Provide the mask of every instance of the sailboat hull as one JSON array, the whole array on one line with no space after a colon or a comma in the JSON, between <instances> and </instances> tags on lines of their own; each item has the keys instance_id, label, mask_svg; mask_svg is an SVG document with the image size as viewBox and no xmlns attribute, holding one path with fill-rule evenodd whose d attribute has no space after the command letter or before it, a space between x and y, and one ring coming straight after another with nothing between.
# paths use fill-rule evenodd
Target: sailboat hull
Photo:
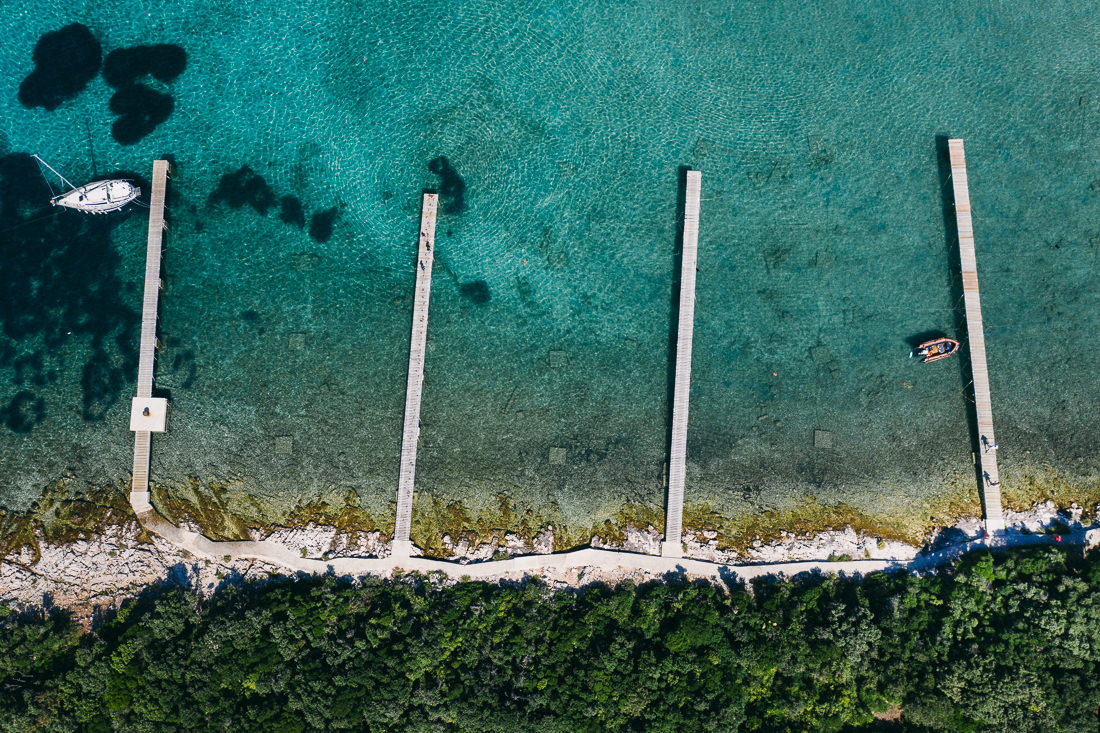
<instances>
[{"instance_id":1,"label":"sailboat hull","mask_svg":"<svg viewBox=\"0 0 1100 733\"><path fill-rule=\"evenodd\" d=\"M107 213L119 210L140 196L141 190L128 181L115 179L92 182L76 188L52 199L51 204L89 213Z\"/></svg>"}]
</instances>

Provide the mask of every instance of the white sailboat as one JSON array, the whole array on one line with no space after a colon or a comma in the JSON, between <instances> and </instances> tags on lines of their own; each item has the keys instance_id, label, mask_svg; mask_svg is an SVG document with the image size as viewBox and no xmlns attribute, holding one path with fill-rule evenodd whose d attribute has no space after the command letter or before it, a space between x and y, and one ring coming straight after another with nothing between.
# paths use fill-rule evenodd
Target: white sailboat
<instances>
[{"instance_id":1,"label":"white sailboat","mask_svg":"<svg viewBox=\"0 0 1100 733\"><path fill-rule=\"evenodd\" d=\"M69 186L70 190L54 197L50 201L52 205L65 207L91 214L114 212L121 209L140 196L141 190L128 180L117 179L94 181L78 187L70 182L37 155L35 153L34 158L56 175Z\"/></svg>"}]
</instances>

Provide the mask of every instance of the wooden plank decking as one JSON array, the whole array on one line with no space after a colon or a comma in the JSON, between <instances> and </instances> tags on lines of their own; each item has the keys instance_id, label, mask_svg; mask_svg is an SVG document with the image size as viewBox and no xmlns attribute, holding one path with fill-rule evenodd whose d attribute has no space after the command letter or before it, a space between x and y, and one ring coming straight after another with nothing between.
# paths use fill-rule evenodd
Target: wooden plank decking
<instances>
[{"instance_id":1,"label":"wooden plank decking","mask_svg":"<svg viewBox=\"0 0 1100 733\"><path fill-rule=\"evenodd\" d=\"M963 139L953 139L948 142L957 224L970 358L972 367L974 392L979 438L979 453L983 478L982 485L986 530L991 533L1004 530L1005 525L1002 513L999 477L992 415L990 390L977 271L974 238Z\"/></svg>"},{"instance_id":2,"label":"wooden plank decking","mask_svg":"<svg viewBox=\"0 0 1100 733\"><path fill-rule=\"evenodd\" d=\"M137 396L147 398L152 396L156 343L156 331L158 311L163 233L165 228L164 211L169 163L164 160L156 160L153 164L152 188L150 201L146 267L145 273L137 388ZM131 493L146 494L136 500L148 504L148 487L151 435L149 431L136 431Z\"/></svg>"},{"instance_id":3,"label":"wooden plank decking","mask_svg":"<svg viewBox=\"0 0 1100 733\"><path fill-rule=\"evenodd\" d=\"M438 194L425 193L423 197L409 361L405 412L393 548L393 555L408 556L411 550L410 533L421 402L433 259L433 252L438 202Z\"/></svg>"},{"instance_id":4,"label":"wooden plank decking","mask_svg":"<svg viewBox=\"0 0 1100 733\"><path fill-rule=\"evenodd\" d=\"M671 439L665 536L662 546L662 555L668 557L682 557L683 551L681 537L685 480L688 418L693 336L701 182L701 172L687 171L683 231L682 264Z\"/></svg>"}]
</instances>

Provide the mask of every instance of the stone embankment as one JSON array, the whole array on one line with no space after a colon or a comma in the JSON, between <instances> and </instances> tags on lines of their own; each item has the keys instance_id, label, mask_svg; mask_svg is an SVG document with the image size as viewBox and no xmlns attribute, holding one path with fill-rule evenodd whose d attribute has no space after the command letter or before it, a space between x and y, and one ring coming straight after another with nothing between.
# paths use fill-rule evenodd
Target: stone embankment
<instances>
[{"instance_id":1,"label":"stone embankment","mask_svg":"<svg viewBox=\"0 0 1100 733\"><path fill-rule=\"evenodd\" d=\"M853 530L821 532L809 537L786 536L780 542L755 546L742 555L718 549L714 537L685 536L685 559L659 557L661 535L655 528L627 529L622 546L607 546L594 539L590 548L552 555L553 533L548 528L528 542L515 535L504 535L495 543L446 542L454 554L450 562L417 557L394 558L380 533L343 534L331 527L311 525L303 529L279 529L269 534L255 533L251 541L214 542L201 535L195 527L171 525L154 512L144 511L140 517L146 533L137 522L111 527L97 537L61 545L40 544L38 558L30 548L0 561L0 601L26 606L51 605L79 608L115 604L153 583L178 581L204 595L212 592L223 583L293 572L388 576L403 571L438 573L455 580L465 577L488 580L537 576L555 585L573 586L596 582L642 581L673 573L717 579L747 580L764 575L791 575L811 571L863 573L892 568L928 569L977 547L1053 542L1098 544L1100 528L1083 526L1079 508L1060 514L1049 501L1025 513L1005 512L1011 532L990 542L982 539L980 519L965 520L945 531L923 552L914 546L859 536ZM1047 533L1056 522L1071 529L1064 537Z\"/></svg>"}]
</instances>

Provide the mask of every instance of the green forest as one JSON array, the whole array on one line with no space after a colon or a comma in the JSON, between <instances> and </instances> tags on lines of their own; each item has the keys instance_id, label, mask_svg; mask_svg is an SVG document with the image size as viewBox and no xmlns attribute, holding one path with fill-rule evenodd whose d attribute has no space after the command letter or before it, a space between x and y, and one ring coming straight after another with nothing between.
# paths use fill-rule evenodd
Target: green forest
<instances>
[{"instance_id":1,"label":"green forest","mask_svg":"<svg viewBox=\"0 0 1100 733\"><path fill-rule=\"evenodd\" d=\"M208 600L177 586L158 587L97 619L90 632L61 612L0 612L0 727L5 730L434 730L499 731L929 730L1096 731L1100 724L1100 554L1042 546L1001 553L972 553L936 574L879 573L859 579L822 575L723 587L671 577L661 582L560 590L537 582L492 584L412 577L356 581L331 577L274 578L258 583L228 582Z\"/></svg>"}]
</instances>

